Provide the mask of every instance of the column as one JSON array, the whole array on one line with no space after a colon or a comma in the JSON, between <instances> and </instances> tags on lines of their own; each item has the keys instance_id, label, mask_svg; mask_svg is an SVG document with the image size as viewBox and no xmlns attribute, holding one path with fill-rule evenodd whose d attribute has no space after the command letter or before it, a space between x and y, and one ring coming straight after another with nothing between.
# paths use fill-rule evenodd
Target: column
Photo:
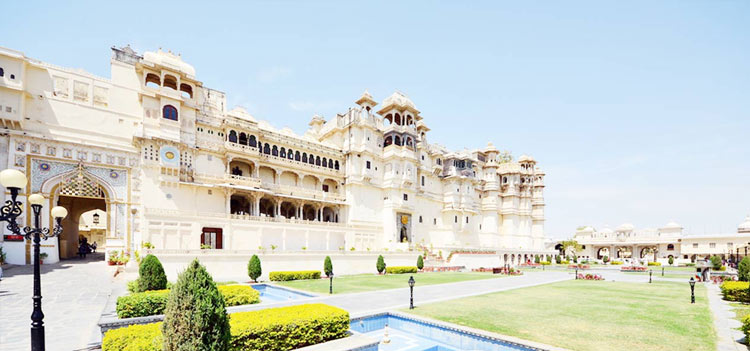
<instances>
[{"instance_id":1,"label":"column","mask_svg":"<svg viewBox=\"0 0 750 351\"><path fill-rule=\"evenodd\" d=\"M275 210L276 208L275 215L276 217L280 217L281 215L280 208L281 204L281 200L280 199L276 199L276 203Z\"/></svg>"},{"instance_id":2,"label":"column","mask_svg":"<svg viewBox=\"0 0 750 351\"><path fill-rule=\"evenodd\" d=\"M255 198L254 196L254 215L256 216L260 216L259 205L261 197L260 196L256 196Z\"/></svg>"},{"instance_id":3,"label":"column","mask_svg":"<svg viewBox=\"0 0 750 351\"><path fill-rule=\"evenodd\" d=\"M232 193L229 189L226 193L225 191L226 212L224 213L231 214L231 197Z\"/></svg>"}]
</instances>

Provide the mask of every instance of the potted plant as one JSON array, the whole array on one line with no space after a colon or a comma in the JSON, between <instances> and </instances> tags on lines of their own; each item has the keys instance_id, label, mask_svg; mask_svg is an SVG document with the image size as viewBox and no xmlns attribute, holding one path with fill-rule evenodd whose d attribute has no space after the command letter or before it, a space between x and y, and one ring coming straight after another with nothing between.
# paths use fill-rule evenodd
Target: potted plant
<instances>
[{"instance_id":1,"label":"potted plant","mask_svg":"<svg viewBox=\"0 0 750 351\"><path fill-rule=\"evenodd\" d=\"M44 258L45 260L48 256L48 254L43 252L39 255L40 260L40 264L43 264Z\"/></svg>"},{"instance_id":2,"label":"potted plant","mask_svg":"<svg viewBox=\"0 0 750 351\"><path fill-rule=\"evenodd\" d=\"M108 261L108 265L113 266L111 265L116 265L118 261L119 253L117 250L114 250L109 252Z\"/></svg>"}]
</instances>

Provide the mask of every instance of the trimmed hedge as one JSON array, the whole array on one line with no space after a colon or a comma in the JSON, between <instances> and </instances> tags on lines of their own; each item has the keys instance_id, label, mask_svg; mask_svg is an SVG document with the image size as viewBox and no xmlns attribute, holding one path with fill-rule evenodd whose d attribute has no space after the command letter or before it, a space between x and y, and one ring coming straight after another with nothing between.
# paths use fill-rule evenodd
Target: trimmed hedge
<instances>
[{"instance_id":1,"label":"trimmed hedge","mask_svg":"<svg viewBox=\"0 0 750 351\"><path fill-rule=\"evenodd\" d=\"M621 261L612 261L611 260L610 265L621 265L624 263Z\"/></svg>"},{"instance_id":2,"label":"trimmed hedge","mask_svg":"<svg viewBox=\"0 0 750 351\"><path fill-rule=\"evenodd\" d=\"M646 265L651 266L661 266L661 263L659 262L648 262L648 264Z\"/></svg>"},{"instance_id":3,"label":"trimmed hedge","mask_svg":"<svg viewBox=\"0 0 750 351\"><path fill-rule=\"evenodd\" d=\"M129 318L163 314L165 310L169 294L169 290L156 290L117 297L116 310L119 318ZM260 302L260 293L251 287L240 285L221 285L216 287L224 298L226 306L232 306L250 304L255 304Z\"/></svg>"},{"instance_id":4,"label":"trimmed hedge","mask_svg":"<svg viewBox=\"0 0 750 351\"><path fill-rule=\"evenodd\" d=\"M386 267L386 273L389 274L398 274L413 273L417 273L419 269L415 266L392 266L390 267Z\"/></svg>"},{"instance_id":5,"label":"trimmed hedge","mask_svg":"<svg viewBox=\"0 0 750 351\"><path fill-rule=\"evenodd\" d=\"M743 332L745 335L747 340L750 340L750 316L746 316L741 319L742 324L742 327L740 328Z\"/></svg>"},{"instance_id":6,"label":"trimmed hedge","mask_svg":"<svg viewBox=\"0 0 750 351\"><path fill-rule=\"evenodd\" d=\"M720 288L723 296L725 300L732 301L742 301L746 302L749 301L748 296L748 282L734 281L726 281L720 284Z\"/></svg>"},{"instance_id":7,"label":"trimmed hedge","mask_svg":"<svg viewBox=\"0 0 750 351\"><path fill-rule=\"evenodd\" d=\"M289 281L293 280L316 279L320 279L321 275L321 271L315 271L312 270L308 271L277 271L269 273L269 279L272 281Z\"/></svg>"},{"instance_id":8,"label":"trimmed hedge","mask_svg":"<svg viewBox=\"0 0 750 351\"><path fill-rule=\"evenodd\" d=\"M234 313L230 315L231 338L230 348L237 351L244 350L285 351L345 337L349 328L350 321L348 312L342 309L323 304L306 304L294 306L268 309L256 311ZM157 351L162 350L163 337L161 333L161 322L143 325L135 325L106 332L102 344L102 351Z\"/></svg>"}]
</instances>

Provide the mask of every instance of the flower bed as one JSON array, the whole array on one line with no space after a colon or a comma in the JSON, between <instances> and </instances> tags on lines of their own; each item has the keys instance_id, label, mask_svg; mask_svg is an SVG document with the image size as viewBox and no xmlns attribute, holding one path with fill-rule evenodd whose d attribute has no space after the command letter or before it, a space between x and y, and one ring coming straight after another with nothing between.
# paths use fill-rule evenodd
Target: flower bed
<instances>
[{"instance_id":1,"label":"flower bed","mask_svg":"<svg viewBox=\"0 0 750 351\"><path fill-rule=\"evenodd\" d=\"M578 279L581 280L606 280L601 275L597 274L592 274L589 273L585 274L578 274Z\"/></svg>"},{"instance_id":2,"label":"flower bed","mask_svg":"<svg viewBox=\"0 0 750 351\"><path fill-rule=\"evenodd\" d=\"M116 305L116 310L119 318L127 318L138 317L162 314L165 310L170 290L158 290L142 292L118 297ZM224 298L226 306L235 306L240 305L255 304L260 302L260 293L256 290L249 286L239 285L221 285L216 287Z\"/></svg>"},{"instance_id":3,"label":"flower bed","mask_svg":"<svg viewBox=\"0 0 750 351\"><path fill-rule=\"evenodd\" d=\"M466 267L462 266L425 266L422 271L425 272L458 272Z\"/></svg>"},{"instance_id":4,"label":"flower bed","mask_svg":"<svg viewBox=\"0 0 750 351\"><path fill-rule=\"evenodd\" d=\"M472 272L487 272L496 274L517 275L521 275L524 273L518 269L512 268L506 269L506 267L501 267L489 268L482 267L478 268L472 269Z\"/></svg>"},{"instance_id":5,"label":"flower bed","mask_svg":"<svg viewBox=\"0 0 750 351\"><path fill-rule=\"evenodd\" d=\"M720 284L720 289L724 299L730 301L748 301L748 282L736 281L726 281Z\"/></svg>"},{"instance_id":6,"label":"flower bed","mask_svg":"<svg viewBox=\"0 0 750 351\"><path fill-rule=\"evenodd\" d=\"M647 271L647 267L643 266L624 266L620 268L621 272L645 272Z\"/></svg>"},{"instance_id":7,"label":"flower bed","mask_svg":"<svg viewBox=\"0 0 750 351\"><path fill-rule=\"evenodd\" d=\"M349 328L350 319L348 312L339 308L322 304L307 304L294 306L268 309L256 311L234 313L230 315L231 338L230 345L231 350L245 350L286 351L345 337ZM102 351L157 351L162 350L163 338L161 331L162 322L143 325L134 325L127 327L108 331L102 339Z\"/></svg>"},{"instance_id":8,"label":"flower bed","mask_svg":"<svg viewBox=\"0 0 750 351\"><path fill-rule=\"evenodd\" d=\"M530 268L534 268L539 267L542 265L539 263L523 263L525 264L520 264L519 267Z\"/></svg>"},{"instance_id":9,"label":"flower bed","mask_svg":"<svg viewBox=\"0 0 750 351\"><path fill-rule=\"evenodd\" d=\"M582 269L589 269L590 267L590 265L584 264L571 264L566 268L571 269L577 269L575 268Z\"/></svg>"}]
</instances>

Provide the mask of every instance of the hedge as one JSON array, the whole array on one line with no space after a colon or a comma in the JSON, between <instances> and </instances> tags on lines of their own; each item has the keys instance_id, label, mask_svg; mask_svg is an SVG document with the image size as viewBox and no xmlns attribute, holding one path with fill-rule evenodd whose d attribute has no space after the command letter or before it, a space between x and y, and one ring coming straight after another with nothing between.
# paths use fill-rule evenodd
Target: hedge
<instances>
[{"instance_id":1,"label":"hedge","mask_svg":"<svg viewBox=\"0 0 750 351\"><path fill-rule=\"evenodd\" d=\"M659 262L648 262L648 264L646 265L651 266L661 266L661 263Z\"/></svg>"},{"instance_id":2,"label":"hedge","mask_svg":"<svg viewBox=\"0 0 750 351\"><path fill-rule=\"evenodd\" d=\"M117 297L116 310L119 318L129 318L163 314L166 307L167 300L169 295L170 290L154 290ZM232 306L250 304L255 304L260 302L260 293L251 287L240 285L222 285L217 287L224 298L226 306Z\"/></svg>"},{"instance_id":3,"label":"hedge","mask_svg":"<svg viewBox=\"0 0 750 351\"><path fill-rule=\"evenodd\" d=\"M610 264L613 265L621 265L624 263L621 261L611 261Z\"/></svg>"},{"instance_id":4,"label":"hedge","mask_svg":"<svg viewBox=\"0 0 750 351\"><path fill-rule=\"evenodd\" d=\"M321 271L314 271L277 271L269 273L269 279L272 281L286 281L308 279L320 279L321 275Z\"/></svg>"},{"instance_id":5,"label":"hedge","mask_svg":"<svg viewBox=\"0 0 750 351\"><path fill-rule=\"evenodd\" d=\"M720 286L724 299L730 301L748 301L748 294L747 296L749 282L733 281L724 281Z\"/></svg>"},{"instance_id":6,"label":"hedge","mask_svg":"<svg viewBox=\"0 0 750 351\"><path fill-rule=\"evenodd\" d=\"M230 315L231 337L230 348L234 351L246 350L285 351L346 337L350 321L348 312L342 309L323 304L306 304L295 306L267 309L256 311L234 313ZM133 325L128 327L107 331L102 341L102 351L160 351L162 345L161 322L143 325Z\"/></svg>"},{"instance_id":7,"label":"hedge","mask_svg":"<svg viewBox=\"0 0 750 351\"><path fill-rule=\"evenodd\" d=\"M743 332L745 335L747 340L750 340L750 316L746 316L741 319L742 324L742 327L740 328Z\"/></svg>"},{"instance_id":8,"label":"hedge","mask_svg":"<svg viewBox=\"0 0 750 351\"><path fill-rule=\"evenodd\" d=\"M391 267L386 267L386 273L389 274L396 274L413 273L417 273L418 269L416 266L389 266Z\"/></svg>"}]
</instances>

